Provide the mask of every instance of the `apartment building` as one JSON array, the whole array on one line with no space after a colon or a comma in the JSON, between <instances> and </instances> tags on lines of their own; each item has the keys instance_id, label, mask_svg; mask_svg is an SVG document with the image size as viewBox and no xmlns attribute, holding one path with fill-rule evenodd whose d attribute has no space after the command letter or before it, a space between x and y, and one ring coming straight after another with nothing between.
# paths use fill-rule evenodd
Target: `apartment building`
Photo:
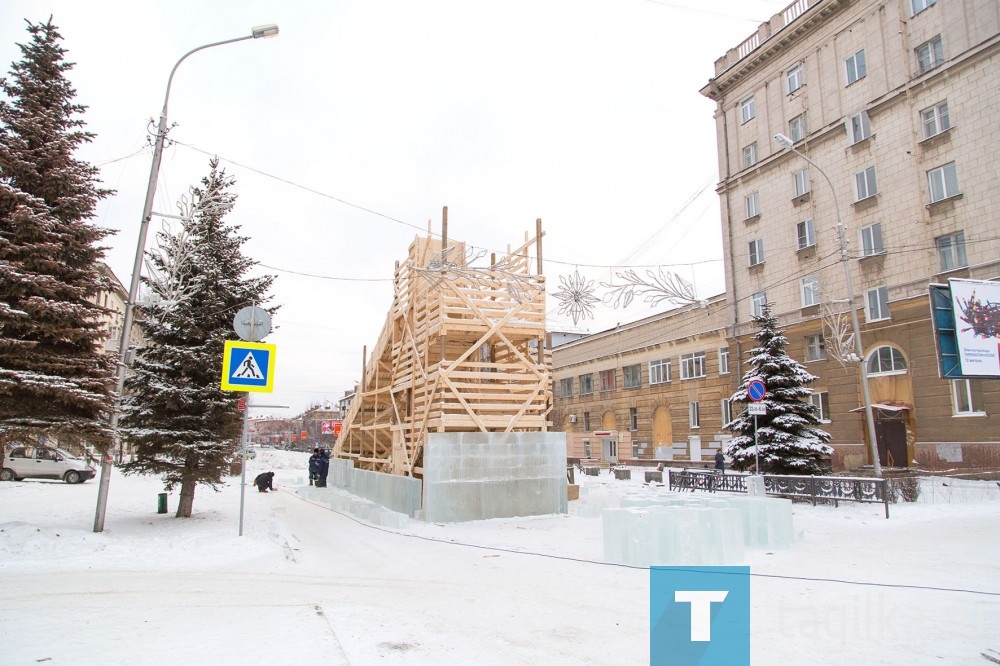
<instances>
[{"instance_id":1,"label":"apartment building","mask_svg":"<svg viewBox=\"0 0 1000 666\"><path fill-rule=\"evenodd\" d=\"M729 311L725 297L719 295L700 305L691 305L571 341L553 349L553 409L550 416L555 429L567 433L567 455L571 458L588 458L611 462L641 459L710 461L730 434L721 427L732 418L729 398L739 381L728 336Z\"/></svg>"},{"instance_id":2,"label":"apartment building","mask_svg":"<svg viewBox=\"0 0 1000 666\"><path fill-rule=\"evenodd\" d=\"M105 263L98 263L98 269L102 276L111 287L101 290L93 296L93 302L106 310L100 318L101 328L107 335L102 344L102 350L109 354L118 354L125 309L128 298L128 292L110 268ZM141 332L138 326L133 326L131 332L131 341L133 347L137 345L143 340Z\"/></svg>"},{"instance_id":3,"label":"apartment building","mask_svg":"<svg viewBox=\"0 0 1000 666\"><path fill-rule=\"evenodd\" d=\"M838 342L850 339L847 270L850 274L861 332L861 357L868 373L880 459L887 465L947 468L974 465L1000 466L1000 380L944 380L938 374L927 286L953 278L992 279L1000 278L1000 191L997 165L1000 160L1000 4L994 0L798 0L716 61L715 75L700 92L716 102L721 211L727 276L726 308L732 371L740 374L742 353L752 341L751 315L769 302L790 342L789 352L821 379L813 385L827 431L833 435L835 470L870 464L858 364L837 358ZM773 139L778 133L787 137L794 151Z\"/></svg>"}]
</instances>

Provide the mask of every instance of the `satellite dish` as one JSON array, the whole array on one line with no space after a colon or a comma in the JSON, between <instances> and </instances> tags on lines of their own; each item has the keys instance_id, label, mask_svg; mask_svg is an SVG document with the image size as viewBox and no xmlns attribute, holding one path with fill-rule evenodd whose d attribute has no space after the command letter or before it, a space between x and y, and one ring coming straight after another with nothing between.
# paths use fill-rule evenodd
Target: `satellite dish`
<instances>
[{"instance_id":1,"label":"satellite dish","mask_svg":"<svg viewBox=\"0 0 1000 666\"><path fill-rule=\"evenodd\" d=\"M267 311L254 305L241 309L234 318L233 327L242 340L255 342L259 342L271 332L271 317Z\"/></svg>"}]
</instances>

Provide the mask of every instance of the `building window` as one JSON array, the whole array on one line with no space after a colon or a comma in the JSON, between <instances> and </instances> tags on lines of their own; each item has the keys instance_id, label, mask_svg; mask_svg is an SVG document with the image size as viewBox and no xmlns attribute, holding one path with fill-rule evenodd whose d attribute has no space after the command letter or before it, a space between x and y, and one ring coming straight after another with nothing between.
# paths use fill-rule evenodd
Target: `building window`
<instances>
[{"instance_id":1,"label":"building window","mask_svg":"<svg viewBox=\"0 0 1000 666\"><path fill-rule=\"evenodd\" d=\"M593 381L592 374L579 375L579 391L580 395L588 395L593 393Z\"/></svg>"},{"instance_id":2,"label":"building window","mask_svg":"<svg viewBox=\"0 0 1000 666\"><path fill-rule=\"evenodd\" d=\"M825 339L823 334L817 335L806 336L806 361L817 361L825 359Z\"/></svg>"},{"instance_id":3,"label":"building window","mask_svg":"<svg viewBox=\"0 0 1000 666\"><path fill-rule=\"evenodd\" d=\"M966 251L964 232L960 231L955 233L935 238L941 269L943 271L948 271L968 266Z\"/></svg>"},{"instance_id":4,"label":"building window","mask_svg":"<svg viewBox=\"0 0 1000 666\"><path fill-rule=\"evenodd\" d=\"M682 355L680 358L681 368L681 376L682 380L705 377L706 375L705 352L697 352L695 353Z\"/></svg>"},{"instance_id":5,"label":"building window","mask_svg":"<svg viewBox=\"0 0 1000 666\"><path fill-rule=\"evenodd\" d=\"M955 196L959 194L957 179L957 175L955 162L951 162L935 169L928 171L928 179L931 197L931 204Z\"/></svg>"},{"instance_id":6,"label":"building window","mask_svg":"<svg viewBox=\"0 0 1000 666\"><path fill-rule=\"evenodd\" d=\"M852 145L871 137L871 130L870 119L867 111L862 111L861 113L851 116L848 122L848 130L851 140Z\"/></svg>"},{"instance_id":7,"label":"building window","mask_svg":"<svg viewBox=\"0 0 1000 666\"><path fill-rule=\"evenodd\" d=\"M589 439L584 439L584 458L591 458L591 445Z\"/></svg>"},{"instance_id":8,"label":"building window","mask_svg":"<svg viewBox=\"0 0 1000 666\"><path fill-rule=\"evenodd\" d=\"M670 382L671 378L671 361L668 359L653 360L649 364L649 381L651 385Z\"/></svg>"},{"instance_id":9,"label":"building window","mask_svg":"<svg viewBox=\"0 0 1000 666\"><path fill-rule=\"evenodd\" d=\"M763 315L763 310L766 303L766 292L763 291L757 292L752 295L751 304L751 315L758 317Z\"/></svg>"},{"instance_id":10,"label":"building window","mask_svg":"<svg viewBox=\"0 0 1000 666\"><path fill-rule=\"evenodd\" d=\"M566 397L572 397L572 390L573 382L572 378L565 378L560 381L561 396L565 398Z\"/></svg>"},{"instance_id":11,"label":"building window","mask_svg":"<svg viewBox=\"0 0 1000 666\"><path fill-rule=\"evenodd\" d=\"M825 391L821 392L813 392L809 397L811 403L816 409L818 419L822 422L828 423L830 420L829 393Z\"/></svg>"},{"instance_id":12,"label":"building window","mask_svg":"<svg viewBox=\"0 0 1000 666\"><path fill-rule=\"evenodd\" d=\"M796 92L804 84L804 72L802 64L798 63L789 68L786 72L786 78L788 93L790 94Z\"/></svg>"},{"instance_id":13,"label":"building window","mask_svg":"<svg viewBox=\"0 0 1000 666\"><path fill-rule=\"evenodd\" d=\"M815 245L814 221L811 219L807 219L797 224L797 229L798 249L800 250Z\"/></svg>"},{"instance_id":14,"label":"building window","mask_svg":"<svg viewBox=\"0 0 1000 666\"><path fill-rule=\"evenodd\" d=\"M921 121L923 129L923 135L924 139L930 138L950 128L950 120L947 102L946 101L921 111Z\"/></svg>"},{"instance_id":15,"label":"building window","mask_svg":"<svg viewBox=\"0 0 1000 666\"><path fill-rule=\"evenodd\" d=\"M809 192L810 188L809 173L807 168L793 173L793 183L794 197L799 197Z\"/></svg>"},{"instance_id":16,"label":"building window","mask_svg":"<svg viewBox=\"0 0 1000 666\"><path fill-rule=\"evenodd\" d=\"M918 73L923 73L943 63L944 60L942 40L940 35L938 35L917 47L915 51L917 59Z\"/></svg>"},{"instance_id":17,"label":"building window","mask_svg":"<svg viewBox=\"0 0 1000 666\"><path fill-rule=\"evenodd\" d=\"M818 276L814 275L810 275L801 279L801 299L802 307L807 307L819 305L820 301L820 288Z\"/></svg>"},{"instance_id":18,"label":"building window","mask_svg":"<svg viewBox=\"0 0 1000 666\"><path fill-rule=\"evenodd\" d=\"M727 424L732 421L732 405L729 399L724 398L720 401L721 407L721 413L722 417L721 427L725 428Z\"/></svg>"},{"instance_id":19,"label":"building window","mask_svg":"<svg viewBox=\"0 0 1000 666\"><path fill-rule=\"evenodd\" d=\"M637 408L633 407L629 409L629 427L630 431L634 432L638 430L638 412ZM635 448L633 448L633 457L637 457Z\"/></svg>"},{"instance_id":20,"label":"building window","mask_svg":"<svg viewBox=\"0 0 1000 666\"><path fill-rule=\"evenodd\" d=\"M881 227L881 223L875 223L861 228L860 234L862 253L863 258L885 253Z\"/></svg>"},{"instance_id":21,"label":"building window","mask_svg":"<svg viewBox=\"0 0 1000 666\"><path fill-rule=\"evenodd\" d=\"M912 15L915 15L921 12L931 6L935 4L936 0L911 0Z\"/></svg>"},{"instance_id":22,"label":"building window","mask_svg":"<svg viewBox=\"0 0 1000 666\"><path fill-rule=\"evenodd\" d=\"M802 140L807 135L806 116L804 113L792 118L789 122L789 136L793 143Z\"/></svg>"},{"instance_id":23,"label":"building window","mask_svg":"<svg viewBox=\"0 0 1000 666\"><path fill-rule=\"evenodd\" d=\"M624 388L635 388L641 386L641 366L639 363L623 367Z\"/></svg>"},{"instance_id":24,"label":"building window","mask_svg":"<svg viewBox=\"0 0 1000 666\"><path fill-rule=\"evenodd\" d=\"M743 155L744 167L750 167L757 163L757 143L755 142L743 148Z\"/></svg>"},{"instance_id":25,"label":"building window","mask_svg":"<svg viewBox=\"0 0 1000 666\"><path fill-rule=\"evenodd\" d=\"M750 219L760 215L759 192L754 192L745 198L746 219Z\"/></svg>"},{"instance_id":26,"label":"building window","mask_svg":"<svg viewBox=\"0 0 1000 666\"><path fill-rule=\"evenodd\" d=\"M966 379L960 379L956 380L952 380L952 393L953 399L954 415L958 416L963 415L985 415L981 388L978 381L973 381Z\"/></svg>"},{"instance_id":27,"label":"building window","mask_svg":"<svg viewBox=\"0 0 1000 666\"><path fill-rule=\"evenodd\" d=\"M876 171L875 166L872 166L856 174L856 201L860 201L876 195L877 193Z\"/></svg>"},{"instance_id":28,"label":"building window","mask_svg":"<svg viewBox=\"0 0 1000 666\"><path fill-rule=\"evenodd\" d=\"M615 369L600 371L601 392L614 391L616 388L616 373Z\"/></svg>"},{"instance_id":29,"label":"building window","mask_svg":"<svg viewBox=\"0 0 1000 666\"><path fill-rule=\"evenodd\" d=\"M847 82L847 86L860 79L865 77L867 73L867 68L866 64L865 51L862 49L845 60Z\"/></svg>"},{"instance_id":30,"label":"building window","mask_svg":"<svg viewBox=\"0 0 1000 666\"><path fill-rule=\"evenodd\" d=\"M749 266L755 266L764 262L763 240L758 238L753 240L748 243L749 253Z\"/></svg>"},{"instance_id":31,"label":"building window","mask_svg":"<svg viewBox=\"0 0 1000 666\"><path fill-rule=\"evenodd\" d=\"M718 349L719 363L719 374L729 374L730 371L729 366L729 347L723 347Z\"/></svg>"},{"instance_id":32,"label":"building window","mask_svg":"<svg viewBox=\"0 0 1000 666\"><path fill-rule=\"evenodd\" d=\"M740 102L741 123L745 123L754 118L755 116L755 108L754 97L751 96Z\"/></svg>"},{"instance_id":33,"label":"building window","mask_svg":"<svg viewBox=\"0 0 1000 666\"><path fill-rule=\"evenodd\" d=\"M689 425L691 429L700 428L699 402L689 402Z\"/></svg>"},{"instance_id":34,"label":"building window","mask_svg":"<svg viewBox=\"0 0 1000 666\"><path fill-rule=\"evenodd\" d=\"M585 432L591 432L591 421L589 412L583 412L583 428ZM589 450L586 457L590 457Z\"/></svg>"},{"instance_id":35,"label":"building window","mask_svg":"<svg viewBox=\"0 0 1000 666\"><path fill-rule=\"evenodd\" d=\"M888 303L888 298L887 287L883 286L866 291L866 321L876 321L890 318L890 313Z\"/></svg>"},{"instance_id":36,"label":"building window","mask_svg":"<svg viewBox=\"0 0 1000 666\"><path fill-rule=\"evenodd\" d=\"M869 376L873 376L899 374L905 373L907 369L907 365L905 359L900 351L894 347L886 346L881 346L872 351L867 360L867 372Z\"/></svg>"}]
</instances>

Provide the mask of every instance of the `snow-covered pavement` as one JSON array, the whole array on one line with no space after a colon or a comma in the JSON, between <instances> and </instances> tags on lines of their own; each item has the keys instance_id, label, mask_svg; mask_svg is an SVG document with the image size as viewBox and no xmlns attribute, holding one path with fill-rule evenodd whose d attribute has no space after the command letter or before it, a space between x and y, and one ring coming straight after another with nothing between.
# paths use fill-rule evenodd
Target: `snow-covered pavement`
<instances>
[{"instance_id":1,"label":"snow-covered pavement","mask_svg":"<svg viewBox=\"0 0 1000 666\"><path fill-rule=\"evenodd\" d=\"M239 485L231 482L220 494L199 487L192 519L178 520L171 514L156 515L157 479L113 477L105 532L92 533L97 483L72 486L54 482L0 483L0 643L4 664L229 664L261 659L270 664L330 663L635 664L648 663L648 571L604 564L601 519L571 515L483 521L446 525L414 523L392 531L332 511L295 490L305 479L306 454L262 451L249 470L275 470L278 493L247 492L244 536L238 537ZM752 649L755 664L786 664L843 662L926 664L984 663L979 652L999 648L1000 624L1000 490L994 496L985 482L957 495L927 494L939 502L893 505L891 520L884 520L881 505L795 506L794 522L799 538L789 550L747 550L752 573ZM585 496L613 498L626 491L643 492L641 483L583 477Z\"/></svg>"}]
</instances>

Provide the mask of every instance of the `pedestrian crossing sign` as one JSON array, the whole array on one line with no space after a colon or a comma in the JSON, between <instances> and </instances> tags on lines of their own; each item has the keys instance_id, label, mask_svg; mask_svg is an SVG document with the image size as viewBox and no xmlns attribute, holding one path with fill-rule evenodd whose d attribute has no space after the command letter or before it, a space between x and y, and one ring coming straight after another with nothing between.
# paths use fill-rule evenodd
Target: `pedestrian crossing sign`
<instances>
[{"instance_id":1,"label":"pedestrian crossing sign","mask_svg":"<svg viewBox=\"0 0 1000 666\"><path fill-rule=\"evenodd\" d=\"M238 340L226 340L224 349L221 388L228 391L272 392L276 351L276 345Z\"/></svg>"}]
</instances>

